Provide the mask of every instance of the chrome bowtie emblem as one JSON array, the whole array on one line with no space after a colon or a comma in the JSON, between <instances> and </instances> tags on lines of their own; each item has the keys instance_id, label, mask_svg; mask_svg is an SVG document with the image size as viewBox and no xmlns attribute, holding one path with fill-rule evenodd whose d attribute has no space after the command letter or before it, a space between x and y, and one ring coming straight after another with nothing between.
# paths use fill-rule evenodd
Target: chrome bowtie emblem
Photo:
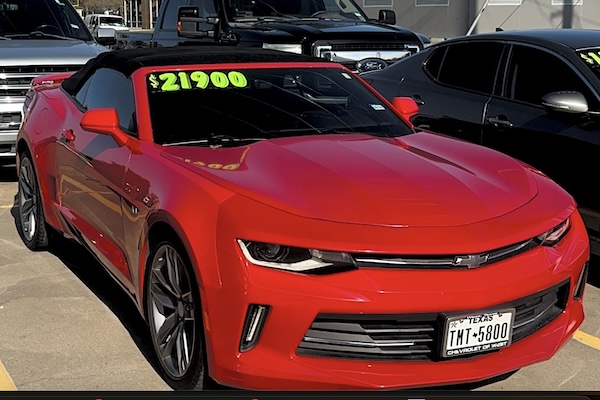
<instances>
[{"instance_id":1,"label":"chrome bowtie emblem","mask_svg":"<svg viewBox=\"0 0 600 400\"><path fill-rule=\"evenodd\" d=\"M476 268L483 264L487 262L490 254L480 254L478 255L474 255L456 256L452 262L452 266L457 266L466 267L470 269L472 268Z\"/></svg>"}]
</instances>

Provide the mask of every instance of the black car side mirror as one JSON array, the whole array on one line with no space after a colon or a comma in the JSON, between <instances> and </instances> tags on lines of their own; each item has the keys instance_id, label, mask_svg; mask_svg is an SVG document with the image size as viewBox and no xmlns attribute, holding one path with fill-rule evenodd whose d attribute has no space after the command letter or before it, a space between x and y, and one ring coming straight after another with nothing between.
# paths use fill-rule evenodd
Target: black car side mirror
<instances>
[{"instance_id":1,"label":"black car side mirror","mask_svg":"<svg viewBox=\"0 0 600 400\"><path fill-rule=\"evenodd\" d=\"M546 95L542 98L542 104L547 111L576 114L587 113L589 110L588 104L586 99L582 93L575 91L559 91L557 92L553 92Z\"/></svg>"},{"instance_id":2,"label":"black car side mirror","mask_svg":"<svg viewBox=\"0 0 600 400\"><path fill-rule=\"evenodd\" d=\"M217 38L219 34L219 25L220 21L218 16L201 16L199 8L191 6L183 6L178 8L177 30L178 36L182 37L199 38Z\"/></svg>"},{"instance_id":3,"label":"black car side mirror","mask_svg":"<svg viewBox=\"0 0 600 400\"><path fill-rule=\"evenodd\" d=\"M379 10L378 22L391 25L395 25L396 23L396 16L395 11L391 10Z\"/></svg>"}]
</instances>

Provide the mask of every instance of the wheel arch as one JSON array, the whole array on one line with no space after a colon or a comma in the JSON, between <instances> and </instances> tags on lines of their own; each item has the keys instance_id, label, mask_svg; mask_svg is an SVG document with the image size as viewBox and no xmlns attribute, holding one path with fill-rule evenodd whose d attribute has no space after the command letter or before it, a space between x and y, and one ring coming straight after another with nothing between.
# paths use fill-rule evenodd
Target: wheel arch
<instances>
[{"instance_id":1,"label":"wheel arch","mask_svg":"<svg viewBox=\"0 0 600 400\"><path fill-rule=\"evenodd\" d=\"M140 304L140 310L145 320L148 322L147 289L147 281L150 270L149 265L150 261L151 249L156 245L163 241L169 241L175 245L180 247L184 253L182 255L190 265L199 292L202 324L204 330L203 339L205 358L206 363L205 367L210 377L210 360L212 360L212 340L206 329L207 320L206 301L199 267L195 261L191 245L181 225L171 214L164 210L160 210L148 217L147 232L144 236L144 243L141 244L142 253L143 258L140 263Z\"/></svg>"}]
</instances>

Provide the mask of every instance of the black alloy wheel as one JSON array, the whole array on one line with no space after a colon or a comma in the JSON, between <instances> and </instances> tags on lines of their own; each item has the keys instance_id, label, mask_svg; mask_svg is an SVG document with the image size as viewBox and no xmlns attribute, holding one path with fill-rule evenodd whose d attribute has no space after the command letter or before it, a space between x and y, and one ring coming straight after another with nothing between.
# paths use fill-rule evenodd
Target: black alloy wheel
<instances>
[{"instance_id":1,"label":"black alloy wheel","mask_svg":"<svg viewBox=\"0 0 600 400\"><path fill-rule=\"evenodd\" d=\"M30 250L44 250L48 247L49 241L48 230L46 225L39 187L34 167L31 156L27 151L20 155L20 160L18 178L18 225L23 241Z\"/></svg>"},{"instance_id":2,"label":"black alloy wheel","mask_svg":"<svg viewBox=\"0 0 600 400\"><path fill-rule=\"evenodd\" d=\"M190 265L184 252L171 242L165 241L155 246L151 252L149 269L146 281L146 304L152 342L159 361L160 370L165 380L172 388L182 390L200 390L206 387L209 380L205 365L204 336L199 291Z\"/></svg>"}]
</instances>

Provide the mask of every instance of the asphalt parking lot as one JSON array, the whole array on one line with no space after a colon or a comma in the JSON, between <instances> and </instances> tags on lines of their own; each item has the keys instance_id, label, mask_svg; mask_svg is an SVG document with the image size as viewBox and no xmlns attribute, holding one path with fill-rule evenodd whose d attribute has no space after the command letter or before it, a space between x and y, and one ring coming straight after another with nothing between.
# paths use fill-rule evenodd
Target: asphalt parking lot
<instances>
[{"instance_id":1,"label":"asphalt parking lot","mask_svg":"<svg viewBox=\"0 0 600 400\"><path fill-rule=\"evenodd\" d=\"M14 220L15 210L16 178L13 167L0 169L0 390L36 391L41 390L170 390L154 370L155 361L145 324L130 301L103 271L94 259L79 247L66 241L50 252L30 252L18 236ZM560 391L600 391L600 263L593 260L585 296L586 320L576 335L552 360L522 369L501 379L456 388L463 389L511 391L529 390Z\"/></svg>"}]
</instances>

